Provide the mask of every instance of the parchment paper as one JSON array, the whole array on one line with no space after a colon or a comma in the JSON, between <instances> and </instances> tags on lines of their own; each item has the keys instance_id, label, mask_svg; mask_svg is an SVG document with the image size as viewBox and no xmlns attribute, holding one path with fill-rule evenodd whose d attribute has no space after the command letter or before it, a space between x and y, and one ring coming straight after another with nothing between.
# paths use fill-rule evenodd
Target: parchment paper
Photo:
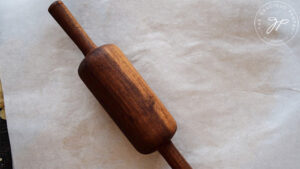
<instances>
[{"instance_id":1,"label":"parchment paper","mask_svg":"<svg viewBox=\"0 0 300 169\"><path fill-rule=\"evenodd\" d=\"M159 97L177 121L178 129L173 139L174 143L195 169L300 169L300 81L299 34L286 44L279 46L271 46L261 41L256 35L253 24L256 12L266 1L227 0L223 1L209 0L155 0L151 1L117 0L75 0L69 1L65 0L66 4L97 45L113 43L120 47L129 59ZM48 13L47 9L52 1L42 0L1 0L0 5L0 72L3 85L8 125L15 169L159 169L170 168L159 154L140 155L131 145L78 77L77 68L83 57L79 50ZM298 13L300 9L300 2L295 1L287 1Z\"/></svg>"}]
</instances>

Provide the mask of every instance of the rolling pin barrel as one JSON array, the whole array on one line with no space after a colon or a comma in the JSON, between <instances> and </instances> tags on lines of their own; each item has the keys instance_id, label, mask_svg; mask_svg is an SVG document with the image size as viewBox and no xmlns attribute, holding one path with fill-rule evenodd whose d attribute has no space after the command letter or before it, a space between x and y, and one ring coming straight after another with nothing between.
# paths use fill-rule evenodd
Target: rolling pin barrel
<instances>
[{"instance_id":1,"label":"rolling pin barrel","mask_svg":"<svg viewBox=\"0 0 300 169\"><path fill-rule=\"evenodd\" d=\"M78 70L79 76L111 117L133 145L140 153L147 154L158 150L173 169L192 169L180 154L170 140L175 133L177 128L175 120L137 71L118 47L112 44L104 45L97 48L69 11L60 0L52 4L48 9L51 14L70 37L81 50L85 57L80 65Z\"/></svg>"},{"instance_id":2,"label":"rolling pin barrel","mask_svg":"<svg viewBox=\"0 0 300 169\"><path fill-rule=\"evenodd\" d=\"M114 45L104 45L90 52L83 61L80 66L78 71L81 78L87 86L109 114L123 132L139 152L146 154L157 150L158 147L172 138L176 130L176 122L161 102L128 60L118 47Z\"/></svg>"}]
</instances>

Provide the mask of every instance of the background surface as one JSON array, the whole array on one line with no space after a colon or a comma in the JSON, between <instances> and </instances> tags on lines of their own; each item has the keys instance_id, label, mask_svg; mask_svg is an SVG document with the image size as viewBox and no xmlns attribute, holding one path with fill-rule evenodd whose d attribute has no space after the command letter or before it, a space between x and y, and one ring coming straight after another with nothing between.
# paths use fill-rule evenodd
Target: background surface
<instances>
[{"instance_id":1,"label":"background surface","mask_svg":"<svg viewBox=\"0 0 300 169\"><path fill-rule=\"evenodd\" d=\"M174 143L195 169L300 169L300 81L299 34L287 44L275 47L263 43L256 35L253 24L255 13L266 1L227 0L223 1L211 0L158 0L154 1L90 0L65 0L66 4L96 44L114 43L119 46L177 120L178 130L173 139ZM168 169L168 165L158 153L145 156L137 153L78 77L77 68L83 58L82 54L48 13L47 9L52 1L30 0L1 0L0 5L0 70L4 91L9 132L11 141L15 169L55 169L60 168L75 169L79 168L90 169ZM286 1L300 13L300 1Z\"/></svg>"}]
</instances>

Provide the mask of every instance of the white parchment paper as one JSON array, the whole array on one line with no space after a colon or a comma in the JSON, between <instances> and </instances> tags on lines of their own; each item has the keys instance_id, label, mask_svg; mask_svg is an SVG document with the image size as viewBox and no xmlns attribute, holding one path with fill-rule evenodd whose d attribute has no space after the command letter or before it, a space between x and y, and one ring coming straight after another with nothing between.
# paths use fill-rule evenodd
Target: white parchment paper
<instances>
[{"instance_id":1,"label":"white parchment paper","mask_svg":"<svg viewBox=\"0 0 300 169\"><path fill-rule=\"evenodd\" d=\"M178 123L178 129L173 139L174 143L195 169L300 169L300 61L299 34L286 44L274 47L266 44L257 37L253 24L256 12L266 1L227 0L223 1L211 0L155 0L151 1L117 0L65 0L66 4L96 44L114 43L119 46L173 115ZM52 1L44 0L1 0L0 5L0 76L3 84L9 132L15 169L159 169L170 168L159 154L140 155L131 145L78 77L77 68L83 57L79 50L48 13L47 9ZM294 7L297 13L300 11L300 2L295 1L284 1Z\"/></svg>"}]
</instances>

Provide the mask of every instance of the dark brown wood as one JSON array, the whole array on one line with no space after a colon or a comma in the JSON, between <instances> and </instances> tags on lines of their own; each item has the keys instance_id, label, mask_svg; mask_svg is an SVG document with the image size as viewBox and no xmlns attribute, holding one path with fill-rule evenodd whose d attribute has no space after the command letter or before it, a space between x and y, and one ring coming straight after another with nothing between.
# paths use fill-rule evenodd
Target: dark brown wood
<instances>
[{"instance_id":1,"label":"dark brown wood","mask_svg":"<svg viewBox=\"0 0 300 169\"><path fill-rule=\"evenodd\" d=\"M62 1L54 1L48 9L49 13L53 16L58 23L64 30L74 42L84 55L84 56L90 51L91 51L97 47L94 43L89 37L84 30L76 20L68 9L64 4Z\"/></svg>"},{"instance_id":2,"label":"dark brown wood","mask_svg":"<svg viewBox=\"0 0 300 169\"><path fill-rule=\"evenodd\" d=\"M84 60L79 69L79 74L81 78L106 110L119 127L139 152L146 154L156 151L157 147L172 138L176 130L176 122L168 111L136 70L117 46L111 44L102 46L89 53Z\"/></svg>"},{"instance_id":3,"label":"dark brown wood","mask_svg":"<svg viewBox=\"0 0 300 169\"><path fill-rule=\"evenodd\" d=\"M94 44L80 26L65 6L59 1L50 6L49 11L81 50L85 54L85 58L80 65L78 71L79 75L86 85L129 140L138 151L144 154L151 153L159 149L161 153L172 167L176 167L176 169L189 169L191 168L170 141L176 131L177 126L175 120L137 71L118 47L112 44L104 45L100 47L96 48Z\"/></svg>"},{"instance_id":4,"label":"dark brown wood","mask_svg":"<svg viewBox=\"0 0 300 169\"><path fill-rule=\"evenodd\" d=\"M170 141L159 147L159 151L160 153L165 159L172 168L173 169L192 169L191 167L179 152L171 141Z\"/></svg>"}]
</instances>

